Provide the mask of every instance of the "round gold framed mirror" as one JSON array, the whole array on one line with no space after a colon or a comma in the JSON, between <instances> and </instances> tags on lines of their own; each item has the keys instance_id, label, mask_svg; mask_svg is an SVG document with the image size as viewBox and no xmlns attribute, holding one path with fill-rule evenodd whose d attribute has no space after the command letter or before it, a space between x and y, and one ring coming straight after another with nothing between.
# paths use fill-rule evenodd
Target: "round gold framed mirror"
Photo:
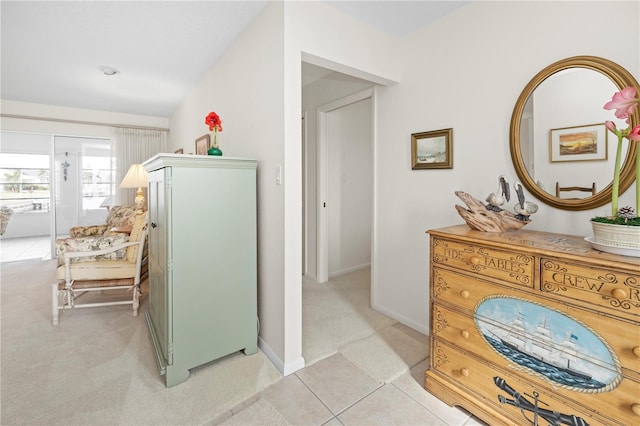
<instances>
[{"instance_id":1,"label":"round gold framed mirror","mask_svg":"<svg viewBox=\"0 0 640 426\"><path fill-rule=\"evenodd\" d=\"M558 61L541 70L524 88L515 105L510 124L510 151L515 170L522 184L532 195L548 205L565 210L589 210L611 202L614 163L617 138L603 127L606 120L616 121L615 113L603 109L603 105L610 100L614 93L627 86L634 86L640 95L640 86L633 76L621 66L604 58L589 56L577 56ZM594 133L593 154L568 150L565 155L554 145L563 139L586 131ZM634 162L637 143L628 143L621 170L620 179L620 194L627 190L635 178ZM585 194L563 198L556 190L561 186L593 188ZM630 116L630 124L635 127L640 121L637 113ZM584 118L574 116L580 109L585 113ZM571 100L570 87L579 99ZM618 128L623 128L627 126L623 121L617 121ZM598 181L593 181L596 174L601 176ZM555 99L548 94L558 94ZM551 115L550 110L558 112ZM597 149L602 152L595 155Z\"/></svg>"}]
</instances>

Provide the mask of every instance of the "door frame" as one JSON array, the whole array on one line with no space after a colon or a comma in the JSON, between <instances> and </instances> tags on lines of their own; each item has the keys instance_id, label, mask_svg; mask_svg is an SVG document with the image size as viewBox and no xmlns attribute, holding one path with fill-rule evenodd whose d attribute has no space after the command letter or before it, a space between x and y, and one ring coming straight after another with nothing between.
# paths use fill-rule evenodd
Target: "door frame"
<instances>
[{"instance_id":1,"label":"door frame","mask_svg":"<svg viewBox=\"0 0 640 426\"><path fill-rule=\"evenodd\" d=\"M307 164L307 139L307 111L306 109L302 111L301 118L302 129L301 134L301 152L302 174L302 275L308 275L308 252L307 248L308 240L308 233L307 229L308 225L308 203L307 184L308 180L307 175L308 171Z\"/></svg>"},{"instance_id":2,"label":"door frame","mask_svg":"<svg viewBox=\"0 0 640 426\"><path fill-rule=\"evenodd\" d=\"M376 87L372 86L368 88L320 106L317 109L317 212L316 279L319 283L328 282L328 241L329 237L328 214L326 206L328 195L329 164L328 159L328 144L329 124L328 115L332 112L363 100L370 99L371 103L372 166L372 173L371 180L372 184L371 227L371 293L373 302L374 289L376 241L375 234L376 212L375 206L376 202L376 135L375 131L376 101Z\"/></svg>"}]
</instances>

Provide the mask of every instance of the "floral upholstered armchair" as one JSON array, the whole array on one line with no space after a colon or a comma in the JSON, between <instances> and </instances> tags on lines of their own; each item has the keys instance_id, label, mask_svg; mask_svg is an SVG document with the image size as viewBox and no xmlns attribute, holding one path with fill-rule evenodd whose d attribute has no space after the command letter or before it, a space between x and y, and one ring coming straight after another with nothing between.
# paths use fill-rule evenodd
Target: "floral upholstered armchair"
<instances>
[{"instance_id":1,"label":"floral upholstered armchair","mask_svg":"<svg viewBox=\"0 0 640 426\"><path fill-rule=\"evenodd\" d=\"M131 234L115 234L111 236L96 236L60 239L59 252L59 265L56 271L57 280L52 286L52 325L58 325L60 312L67 309L127 304L131 306L134 317L138 314L139 302L141 293L140 284L146 277L148 266L146 248L148 212L134 216ZM109 291L109 297L103 296L105 291Z\"/></svg>"},{"instance_id":2,"label":"floral upholstered armchair","mask_svg":"<svg viewBox=\"0 0 640 426\"><path fill-rule=\"evenodd\" d=\"M69 229L69 238L95 236L111 235L111 228L115 227L130 226L134 224L136 217L136 211L135 206L123 205L125 206L115 206L111 207L107 216L105 224L85 226L75 226Z\"/></svg>"}]
</instances>

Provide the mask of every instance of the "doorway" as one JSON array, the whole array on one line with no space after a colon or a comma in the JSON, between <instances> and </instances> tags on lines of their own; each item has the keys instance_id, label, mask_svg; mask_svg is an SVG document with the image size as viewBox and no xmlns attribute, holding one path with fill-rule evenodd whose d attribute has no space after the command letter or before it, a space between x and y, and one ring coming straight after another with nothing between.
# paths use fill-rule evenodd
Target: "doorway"
<instances>
[{"instance_id":1,"label":"doorway","mask_svg":"<svg viewBox=\"0 0 640 426\"><path fill-rule=\"evenodd\" d=\"M115 159L112 153L112 141L108 139L77 137L54 136L54 154L53 169L55 173L55 234L60 235L66 235L72 226L80 225L84 226L105 223L108 210L114 202L114 196L116 188L116 178Z\"/></svg>"},{"instance_id":2,"label":"doorway","mask_svg":"<svg viewBox=\"0 0 640 426\"><path fill-rule=\"evenodd\" d=\"M373 121L374 87L367 89L318 107L318 130L317 153L318 158L317 181L317 281L326 282L329 278L370 266L374 249L372 245L373 221L373 181L374 169L373 154L374 150Z\"/></svg>"}]
</instances>

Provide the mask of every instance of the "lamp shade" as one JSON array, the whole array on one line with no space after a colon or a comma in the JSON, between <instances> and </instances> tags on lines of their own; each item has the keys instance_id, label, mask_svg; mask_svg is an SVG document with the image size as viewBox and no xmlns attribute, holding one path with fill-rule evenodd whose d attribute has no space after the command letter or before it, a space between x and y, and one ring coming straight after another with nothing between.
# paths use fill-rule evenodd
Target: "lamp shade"
<instances>
[{"instance_id":1,"label":"lamp shade","mask_svg":"<svg viewBox=\"0 0 640 426\"><path fill-rule=\"evenodd\" d=\"M122 181L119 188L139 188L148 186L148 175L146 171L141 164L132 164L129 169Z\"/></svg>"}]
</instances>

